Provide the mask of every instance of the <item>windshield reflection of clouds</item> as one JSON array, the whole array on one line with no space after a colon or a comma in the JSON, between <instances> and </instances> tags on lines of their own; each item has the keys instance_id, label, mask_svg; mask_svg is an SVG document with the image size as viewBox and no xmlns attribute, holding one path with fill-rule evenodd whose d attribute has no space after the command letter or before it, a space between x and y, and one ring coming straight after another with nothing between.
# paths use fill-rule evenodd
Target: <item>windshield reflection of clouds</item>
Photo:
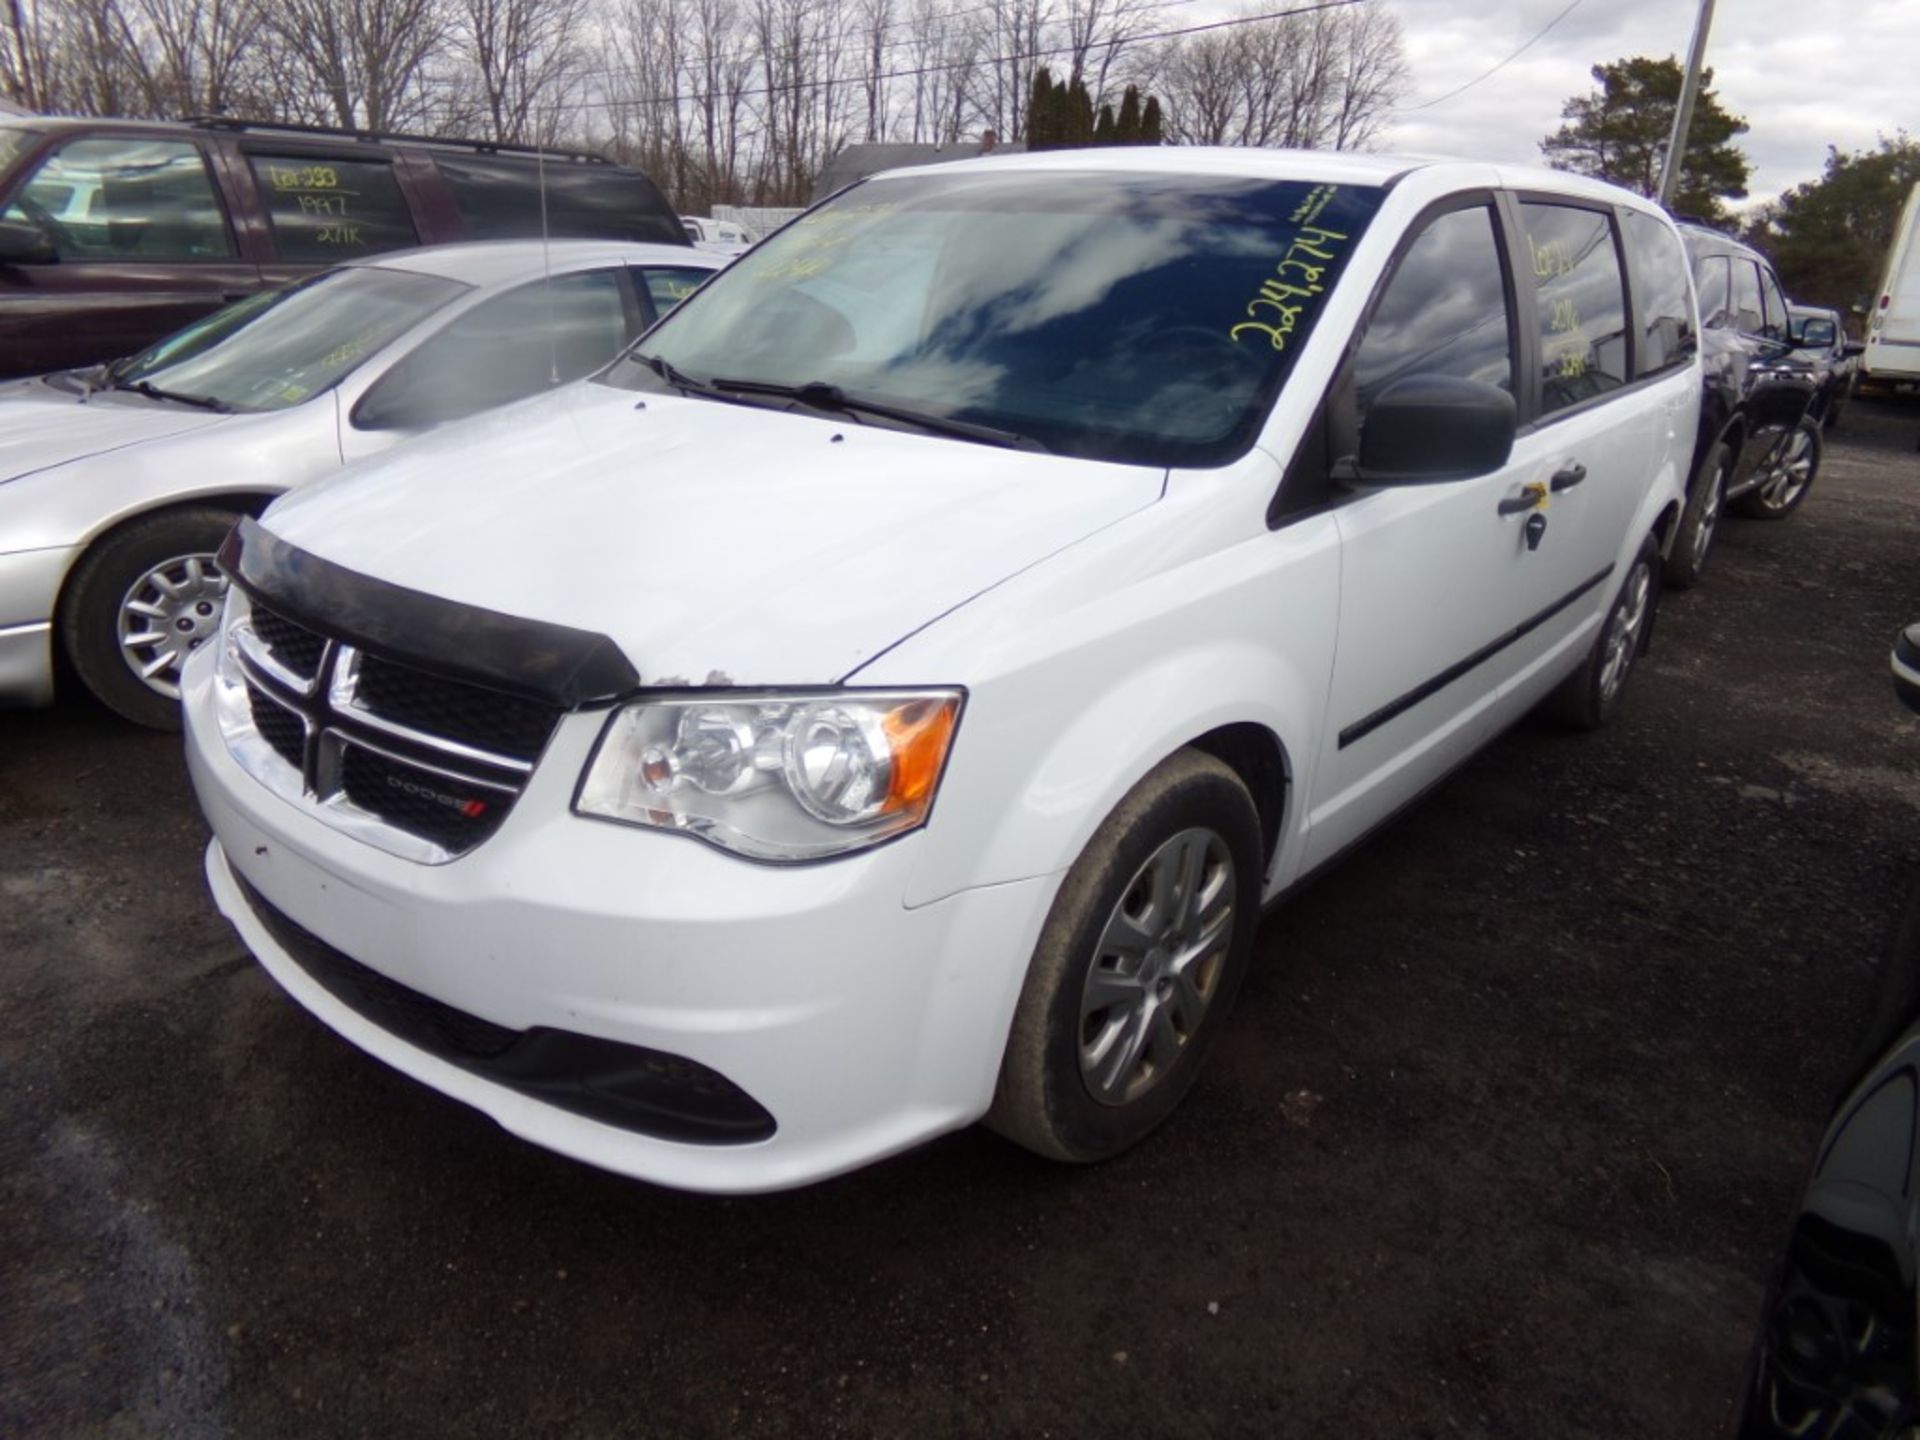
<instances>
[{"instance_id":1,"label":"windshield reflection of clouds","mask_svg":"<svg viewBox=\"0 0 1920 1440\"><path fill-rule=\"evenodd\" d=\"M1020 183L952 180L874 182L765 244L663 325L647 348L690 374L785 384L833 383L853 393L1032 435L1057 451L1118 459L1185 458L1171 452L1217 445L1245 426L1290 366L1320 307L1316 297L1290 344L1276 349L1263 335L1239 342L1230 333L1285 254L1296 227L1287 220L1314 187L1306 183L1064 176ZM1379 201L1377 190L1326 186L1335 192L1336 208L1315 222L1355 240Z\"/></svg>"}]
</instances>

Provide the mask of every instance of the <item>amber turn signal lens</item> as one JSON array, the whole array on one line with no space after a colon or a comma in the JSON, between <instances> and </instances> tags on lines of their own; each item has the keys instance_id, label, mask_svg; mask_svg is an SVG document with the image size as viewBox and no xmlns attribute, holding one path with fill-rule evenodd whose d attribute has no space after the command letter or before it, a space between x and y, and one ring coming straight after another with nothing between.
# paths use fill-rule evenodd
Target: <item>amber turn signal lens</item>
<instances>
[{"instance_id":1,"label":"amber turn signal lens","mask_svg":"<svg viewBox=\"0 0 1920 1440\"><path fill-rule=\"evenodd\" d=\"M887 713L882 724L891 752L891 777L884 809L888 812L917 807L929 801L937 785L949 749L958 711L958 699L946 698L935 700L915 701Z\"/></svg>"}]
</instances>

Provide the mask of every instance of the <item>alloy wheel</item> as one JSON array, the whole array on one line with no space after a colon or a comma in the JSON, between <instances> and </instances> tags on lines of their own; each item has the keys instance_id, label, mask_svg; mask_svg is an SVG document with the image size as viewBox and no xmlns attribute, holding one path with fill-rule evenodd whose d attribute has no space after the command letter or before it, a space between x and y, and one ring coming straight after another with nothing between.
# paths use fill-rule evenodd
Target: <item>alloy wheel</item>
<instances>
[{"instance_id":1,"label":"alloy wheel","mask_svg":"<svg viewBox=\"0 0 1920 1440\"><path fill-rule=\"evenodd\" d=\"M1759 492L1762 499L1771 509L1786 509L1811 482L1813 462L1812 457L1813 440L1804 429L1796 427L1787 439L1777 460L1773 474Z\"/></svg>"},{"instance_id":2,"label":"alloy wheel","mask_svg":"<svg viewBox=\"0 0 1920 1440\"><path fill-rule=\"evenodd\" d=\"M1203 826L1180 831L1157 848L1135 874L1107 920L1082 987L1079 1034L1079 1069L1090 1094L1100 1103L1116 1106L1132 1102L1162 1081L1198 1029L1218 989L1235 929L1236 879L1231 853L1222 835Z\"/></svg>"},{"instance_id":3,"label":"alloy wheel","mask_svg":"<svg viewBox=\"0 0 1920 1440\"><path fill-rule=\"evenodd\" d=\"M1643 560L1635 564L1621 597L1608 618L1605 653L1600 676L1600 692L1603 702L1611 702L1622 686L1638 649L1651 610L1652 574L1650 565Z\"/></svg>"}]
</instances>

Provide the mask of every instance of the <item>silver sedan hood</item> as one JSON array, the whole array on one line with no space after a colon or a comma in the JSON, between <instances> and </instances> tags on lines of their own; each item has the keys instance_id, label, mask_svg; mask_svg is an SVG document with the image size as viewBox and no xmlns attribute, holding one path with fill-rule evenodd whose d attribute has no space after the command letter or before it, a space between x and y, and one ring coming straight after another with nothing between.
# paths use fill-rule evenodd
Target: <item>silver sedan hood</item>
<instances>
[{"instance_id":1,"label":"silver sedan hood","mask_svg":"<svg viewBox=\"0 0 1920 1440\"><path fill-rule=\"evenodd\" d=\"M97 392L84 400L34 379L0 387L0 483L21 478L49 468L145 442L204 428L228 418L219 414L113 392Z\"/></svg>"}]
</instances>

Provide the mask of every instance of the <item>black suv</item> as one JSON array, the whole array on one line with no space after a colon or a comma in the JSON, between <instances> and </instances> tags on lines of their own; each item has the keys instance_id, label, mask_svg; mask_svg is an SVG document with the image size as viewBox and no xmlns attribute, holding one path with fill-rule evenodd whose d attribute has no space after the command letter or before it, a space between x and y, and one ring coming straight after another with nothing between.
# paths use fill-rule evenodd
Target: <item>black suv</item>
<instances>
[{"instance_id":1,"label":"black suv","mask_svg":"<svg viewBox=\"0 0 1920 1440\"><path fill-rule=\"evenodd\" d=\"M1684 589L1700 580L1723 505L1758 518L1782 519L1800 505L1813 481L1821 455L1820 428L1806 417L1816 387L1811 369L1796 357L1785 296L1769 262L1757 251L1730 236L1698 224L1679 225L1693 273L1701 317L1705 386L1687 505L1665 569L1666 583Z\"/></svg>"},{"instance_id":2,"label":"black suv","mask_svg":"<svg viewBox=\"0 0 1920 1440\"><path fill-rule=\"evenodd\" d=\"M399 248L453 241L539 237L544 216L551 236L686 245L688 239L674 212L647 176L592 155L471 142L212 119L176 123L36 118L0 120L0 378L67 369L131 354L225 304L356 258Z\"/></svg>"}]
</instances>

